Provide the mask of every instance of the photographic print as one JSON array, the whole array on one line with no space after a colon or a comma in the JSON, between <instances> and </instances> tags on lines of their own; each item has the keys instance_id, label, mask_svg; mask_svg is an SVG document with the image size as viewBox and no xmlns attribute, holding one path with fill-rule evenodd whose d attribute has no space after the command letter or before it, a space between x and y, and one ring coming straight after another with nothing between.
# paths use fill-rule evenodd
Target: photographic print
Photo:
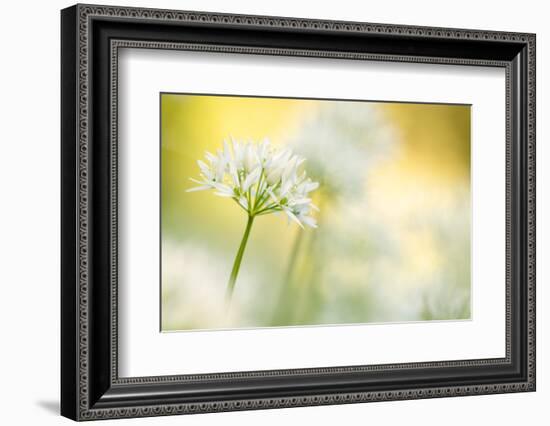
<instances>
[{"instance_id":1,"label":"photographic print","mask_svg":"<svg viewBox=\"0 0 550 426\"><path fill-rule=\"evenodd\" d=\"M505 31L419 26L77 4L61 11L61 301L61 415L76 421L486 395L536 391L536 34Z\"/></svg>"},{"instance_id":2,"label":"photographic print","mask_svg":"<svg viewBox=\"0 0 550 426\"><path fill-rule=\"evenodd\" d=\"M204 94L160 93L161 203L161 331L184 331L195 330L457 320L471 319L471 232L470 105L238 96Z\"/></svg>"}]
</instances>

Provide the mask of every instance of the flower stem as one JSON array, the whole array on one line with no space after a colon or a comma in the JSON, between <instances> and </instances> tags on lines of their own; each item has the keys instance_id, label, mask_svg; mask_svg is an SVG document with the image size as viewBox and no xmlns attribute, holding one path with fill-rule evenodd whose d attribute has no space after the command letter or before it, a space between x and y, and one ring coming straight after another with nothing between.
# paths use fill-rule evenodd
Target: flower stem
<instances>
[{"instance_id":1,"label":"flower stem","mask_svg":"<svg viewBox=\"0 0 550 426\"><path fill-rule=\"evenodd\" d=\"M249 215L247 225L234 262L230 277L228 283L226 293L226 302L229 303L231 299L240 267L244 252L250 232L253 222L255 216Z\"/></svg>"},{"instance_id":2,"label":"flower stem","mask_svg":"<svg viewBox=\"0 0 550 426\"><path fill-rule=\"evenodd\" d=\"M292 300L295 289L293 285L294 276L296 271L297 261L304 237L304 229L299 229L294 239L293 245L286 269L285 278L281 285L281 290L278 298L276 311L272 322L272 326L279 326L287 324L291 322L293 313L289 303L284 303L288 300Z\"/></svg>"}]
</instances>

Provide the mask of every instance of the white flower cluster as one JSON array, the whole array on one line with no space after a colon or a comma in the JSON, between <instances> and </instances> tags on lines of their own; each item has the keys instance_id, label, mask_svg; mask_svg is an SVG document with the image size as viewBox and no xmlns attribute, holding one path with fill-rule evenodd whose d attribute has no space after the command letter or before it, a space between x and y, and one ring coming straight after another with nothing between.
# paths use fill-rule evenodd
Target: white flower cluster
<instances>
[{"instance_id":1,"label":"white flower cluster","mask_svg":"<svg viewBox=\"0 0 550 426\"><path fill-rule=\"evenodd\" d=\"M283 212L292 220L302 227L306 226L317 227L316 221L311 215L312 210L319 210L312 203L309 193L318 188L319 184L308 178L305 171L299 172L300 167L304 160L293 153L289 148L278 150L271 146L267 139L260 143L249 142L245 143L239 142L232 139L231 144L224 140L223 149L218 149L216 155L209 152L205 154L207 162L197 160L201 173L201 180L190 179L200 185L187 191L194 191L214 189L216 195L233 199L252 217L278 212Z\"/></svg>"}]
</instances>

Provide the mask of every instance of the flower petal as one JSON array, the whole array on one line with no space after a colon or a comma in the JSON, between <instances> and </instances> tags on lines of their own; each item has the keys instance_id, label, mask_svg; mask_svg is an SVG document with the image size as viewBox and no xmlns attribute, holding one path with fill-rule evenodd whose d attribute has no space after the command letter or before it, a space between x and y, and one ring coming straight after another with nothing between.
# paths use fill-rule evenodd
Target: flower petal
<instances>
[{"instance_id":1,"label":"flower petal","mask_svg":"<svg viewBox=\"0 0 550 426\"><path fill-rule=\"evenodd\" d=\"M300 221L289 209L284 209L285 212L289 218L295 222L302 228L304 228L303 224Z\"/></svg>"},{"instance_id":2,"label":"flower petal","mask_svg":"<svg viewBox=\"0 0 550 426\"><path fill-rule=\"evenodd\" d=\"M205 164L202 160L197 160L197 163L202 173L206 175L209 174L210 174L210 167Z\"/></svg>"},{"instance_id":3,"label":"flower petal","mask_svg":"<svg viewBox=\"0 0 550 426\"><path fill-rule=\"evenodd\" d=\"M232 198L235 196L232 194L227 193L223 192L218 192L220 191L214 193L214 194L219 196L228 198Z\"/></svg>"},{"instance_id":4,"label":"flower petal","mask_svg":"<svg viewBox=\"0 0 550 426\"><path fill-rule=\"evenodd\" d=\"M260 176L261 172L261 167L256 167L252 172L248 174L242 185L242 190L243 192L247 192L251 185L252 185L257 182Z\"/></svg>"},{"instance_id":5,"label":"flower petal","mask_svg":"<svg viewBox=\"0 0 550 426\"><path fill-rule=\"evenodd\" d=\"M212 182L211 184L213 188L217 189L219 192L229 194L227 195L233 196L234 193L233 188L227 185L215 182Z\"/></svg>"},{"instance_id":6,"label":"flower petal","mask_svg":"<svg viewBox=\"0 0 550 426\"><path fill-rule=\"evenodd\" d=\"M289 201L289 205L294 206L303 205L307 205L311 203L311 199L309 198L302 198L300 199L295 199L290 202Z\"/></svg>"},{"instance_id":7,"label":"flower petal","mask_svg":"<svg viewBox=\"0 0 550 426\"><path fill-rule=\"evenodd\" d=\"M211 186L207 185L202 185L202 186L190 188L185 191L186 192L193 192L205 190L211 189Z\"/></svg>"},{"instance_id":8,"label":"flower petal","mask_svg":"<svg viewBox=\"0 0 550 426\"><path fill-rule=\"evenodd\" d=\"M209 182L205 181L200 181L198 180L193 178L189 178L189 180L200 185L206 184L204 185L209 185Z\"/></svg>"},{"instance_id":9,"label":"flower petal","mask_svg":"<svg viewBox=\"0 0 550 426\"><path fill-rule=\"evenodd\" d=\"M266 176L266 180L269 185L276 185L281 179L282 174L284 170L282 167L277 167L268 172Z\"/></svg>"},{"instance_id":10,"label":"flower petal","mask_svg":"<svg viewBox=\"0 0 550 426\"><path fill-rule=\"evenodd\" d=\"M313 217L309 216L301 216L300 219L301 222L308 226L313 228L317 228L318 227L316 221Z\"/></svg>"},{"instance_id":11,"label":"flower petal","mask_svg":"<svg viewBox=\"0 0 550 426\"><path fill-rule=\"evenodd\" d=\"M216 161L216 156L209 152L210 151L205 151L205 156L210 163L212 163Z\"/></svg>"}]
</instances>

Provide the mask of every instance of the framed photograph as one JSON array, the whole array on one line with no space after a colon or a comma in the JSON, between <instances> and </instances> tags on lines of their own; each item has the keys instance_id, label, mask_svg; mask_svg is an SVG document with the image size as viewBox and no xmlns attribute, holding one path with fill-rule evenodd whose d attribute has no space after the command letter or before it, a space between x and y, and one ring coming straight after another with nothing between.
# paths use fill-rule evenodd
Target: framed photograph
<instances>
[{"instance_id":1,"label":"framed photograph","mask_svg":"<svg viewBox=\"0 0 550 426\"><path fill-rule=\"evenodd\" d=\"M535 38L534 34L85 5L77 5L61 11L62 87L62 271L61 294L62 338L61 413L73 420L84 420L535 391Z\"/></svg>"}]
</instances>

